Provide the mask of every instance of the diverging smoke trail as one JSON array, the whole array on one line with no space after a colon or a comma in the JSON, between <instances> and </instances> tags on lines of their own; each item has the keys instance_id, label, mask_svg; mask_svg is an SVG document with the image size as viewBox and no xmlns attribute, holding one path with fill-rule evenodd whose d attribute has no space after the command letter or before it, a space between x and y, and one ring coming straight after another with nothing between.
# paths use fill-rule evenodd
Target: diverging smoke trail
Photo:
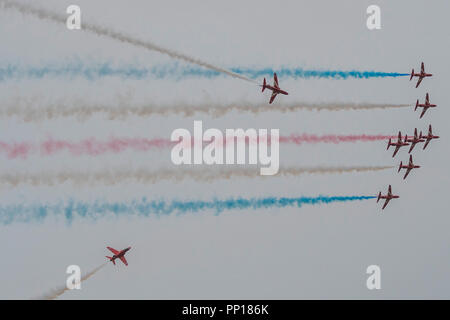
<instances>
[{"instance_id":1,"label":"diverging smoke trail","mask_svg":"<svg viewBox=\"0 0 450 320\"><path fill-rule=\"evenodd\" d=\"M47 218L57 218L61 216L66 222L70 223L76 219L84 219L95 220L107 216L133 216L148 217L152 215L160 216L163 215L193 213L204 211L214 211L216 215L226 211L234 210L253 209L253 210L273 208L301 207L306 204L309 205L328 204L338 202L349 202L366 200L376 198L376 196L324 196L320 195L315 197L266 197L244 198L230 198L222 200L217 199L209 200L174 200L170 201L162 200L148 200L145 197L139 200L135 200L130 202L104 202L98 201L89 203L70 200L66 205L62 203L53 205L43 204L25 205L21 204L13 206L4 207L0 207L0 224L25 223L44 220Z\"/></svg>"},{"instance_id":2,"label":"diverging smoke trail","mask_svg":"<svg viewBox=\"0 0 450 320\"><path fill-rule=\"evenodd\" d=\"M20 158L24 159L33 154L39 154L43 156L49 156L66 151L75 156L87 155L92 156L98 156L110 153L114 154L128 151L145 152L156 149L171 148L179 142L174 142L169 139L159 138L126 138L128 137L116 138L112 137L107 140L99 140L95 138L89 138L81 141L73 142L65 140L49 139L38 144L34 144L30 142L10 143L0 141L0 154L4 154L10 159ZM279 143L300 145L305 144L330 143L335 144L357 142L368 142L386 140L396 136L382 135L315 135L314 134L294 134L279 137ZM217 146L225 146L231 142L245 140L246 145L257 144L259 140L270 142L270 137L259 137L255 139L244 138L238 139L233 136L215 142ZM190 148L194 147L194 138L183 147Z\"/></svg>"},{"instance_id":3,"label":"diverging smoke trail","mask_svg":"<svg viewBox=\"0 0 450 320\"><path fill-rule=\"evenodd\" d=\"M97 35L115 40L152 51L156 51L174 58L198 65L224 74L250 82L254 82L254 81L244 76L234 72L221 68L200 60L175 51L164 48L152 43L152 42L140 40L119 32L111 30L101 26L94 25L89 23L83 22L82 25L82 30L91 32ZM32 15L41 19L55 22L65 24L67 17L43 9L7 0L0 0L0 4L3 4L5 8L10 8L15 9L24 14Z\"/></svg>"},{"instance_id":4,"label":"diverging smoke trail","mask_svg":"<svg viewBox=\"0 0 450 320\"><path fill-rule=\"evenodd\" d=\"M305 103L301 102L287 103L278 103L270 104L266 103L244 102L225 104L220 103L200 104L140 105L132 105L125 103L115 106L92 104L75 101L69 105L65 102L51 104L44 107L33 107L33 102L20 99L0 105L0 117L10 117L14 116L19 117L28 122L65 117L75 117L80 120L84 120L98 114L103 115L112 120L117 119L124 119L131 116L142 117L148 117L157 115L162 116L166 116L172 114L179 114L183 116L188 117L198 114L207 114L214 117L218 117L234 111L244 113L259 114L265 112L274 112L287 113L301 111L338 111L361 110L390 109L410 107L410 104L381 104L359 103Z\"/></svg>"},{"instance_id":5,"label":"diverging smoke trail","mask_svg":"<svg viewBox=\"0 0 450 320\"><path fill-rule=\"evenodd\" d=\"M120 170L97 172L72 172L50 173L39 173L35 174L19 173L18 174L6 173L0 175L0 183L9 185L14 187L25 184L29 184L34 186L45 185L55 185L69 182L75 185L90 185L103 184L112 185L127 182L146 184L151 184L163 180L181 181L186 179L190 179L207 182L222 179L229 179L242 177L247 178L258 178L267 179L268 176L261 176L259 170L256 166L251 168L215 169L208 170L203 168L195 169L163 169L156 171L149 171L144 169L132 170ZM305 174L336 174L356 172L358 173L378 171L394 168L391 166L350 166L348 167L280 167L278 173L269 177L280 176L299 176Z\"/></svg>"},{"instance_id":6,"label":"diverging smoke trail","mask_svg":"<svg viewBox=\"0 0 450 320\"><path fill-rule=\"evenodd\" d=\"M221 76L222 72L195 67L180 66L177 64L160 65L149 68L136 65L131 65L115 66L107 62L95 64L85 64L79 61L75 61L64 65L44 65L39 67L33 66L24 67L20 65L10 64L0 67L0 81L12 79L41 79L45 77L81 77L90 80L94 80L106 77L116 77L139 80L152 78L159 79L165 79L167 78L179 80L190 78L215 78ZM409 74L392 72L331 70L309 69L296 67L292 68L270 69L272 68L229 68L233 72L254 79L264 77L271 78L276 71L279 78L299 78L304 79L315 78L338 79L359 79L380 78L409 76Z\"/></svg>"},{"instance_id":7,"label":"diverging smoke trail","mask_svg":"<svg viewBox=\"0 0 450 320\"><path fill-rule=\"evenodd\" d=\"M37 299L39 299L52 300L57 298L67 291L69 291L70 290L66 287L68 286L63 286L52 291ZM96 273L105 266L106 266L107 262L106 262L91 271L87 273L83 276L81 278L81 282L82 282L88 279Z\"/></svg>"}]
</instances>

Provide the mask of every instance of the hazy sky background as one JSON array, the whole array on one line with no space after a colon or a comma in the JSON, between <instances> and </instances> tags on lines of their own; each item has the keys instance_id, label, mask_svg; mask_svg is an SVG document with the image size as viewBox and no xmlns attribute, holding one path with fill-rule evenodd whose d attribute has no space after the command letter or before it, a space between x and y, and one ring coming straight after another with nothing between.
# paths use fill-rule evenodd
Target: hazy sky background
<instances>
[{"instance_id":1,"label":"hazy sky background","mask_svg":"<svg viewBox=\"0 0 450 320\"><path fill-rule=\"evenodd\" d=\"M150 199L205 199L234 197L344 195L374 195L392 185L395 193L402 196L383 211L375 200L280 209L227 211L216 217L213 212L145 218L105 217L96 221L78 220L69 225L61 219L1 226L0 299L34 298L66 283L66 266L77 263L86 273L105 261L106 245L119 249L132 246L127 256L129 267L108 265L82 284L82 289L65 293L61 299L200 299L399 298L450 298L450 220L447 196L449 181L448 123L449 93L448 87L450 30L446 22L450 7L448 1L215 1L174 1L48 0L44 1L21 1L63 14L69 4L78 4L82 10L82 20L117 30L223 67L301 67L315 69L369 70L408 73L423 61L433 78L424 80L418 90L408 78L333 80L280 78L280 85L289 92L289 96L279 96L275 102L334 102L411 103L411 108L367 111L304 111L292 113L267 112L258 114L232 112L222 117L169 115L109 120L99 115L84 120L68 117L27 123L17 117L0 117L0 141L41 141L49 137L78 141L90 137L169 137L174 129L182 127L193 131L193 120L203 120L204 128L279 128L282 135L294 133L332 134L395 134L400 130L411 135L415 127L425 132L430 123L440 140L432 141L425 151L416 145L413 160L423 167L412 172L406 181L394 169L379 172L325 175L304 175L296 178L268 177L249 179L218 180L212 183L163 181L153 184L125 183L118 185L75 186L68 182L61 185L35 187L25 184L14 188L0 182L0 204L49 203L68 199L125 201L145 196ZM0 81L0 108L13 104L16 98L30 99L36 108L60 101L83 101L118 106L125 101L130 104L155 104L208 103L249 101L265 103L270 97L253 84L226 76L215 78L161 79L149 78L140 80L110 77L90 81L83 78L54 77ZM0 68L10 63L24 66L59 65L77 60L90 64L108 62L119 66L131 63L148 67L174 62L169 57L81 31L68 31L65 26L20 14L15 11L0 9ZM174 168L170 159L170 149L151 152L127 152L96 157L71 155L65 152L49 157L35 155L25 160L0 156L0 173L80 171L93 172L104 169ZM394 160L384 141L367 143L301 145L280 145L281 165L302 166L397 165L408 160L407 150L401 150ZM381 6L382 30L369 31L366 26L366 9L371 3ZM366 267L372 264L380 265L382 274L382 290L366 289ZM418 97L422 102L427 91L438 106L421 119L412 106Z\"/></svg>"}]
</instances>

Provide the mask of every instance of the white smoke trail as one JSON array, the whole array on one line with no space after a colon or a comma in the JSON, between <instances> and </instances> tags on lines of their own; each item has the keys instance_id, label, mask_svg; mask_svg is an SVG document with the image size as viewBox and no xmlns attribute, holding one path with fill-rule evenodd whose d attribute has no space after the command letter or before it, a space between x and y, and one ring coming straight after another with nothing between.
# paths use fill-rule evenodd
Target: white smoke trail
<instances>
[{"instance_id":1,"label":"white smoke trail","mask_svg":"<svg viewBox=\"0 0 450 320\"><path fill-rule=\"evenodd\" d=\"M155 171L149 171L144 169L132 170L121 170L97 172L92 173L86 172L70 172L29 174L25 173L15 174L7 173L0 175L0 183L9 185L13 187L24 184L29 184L33 186L46 185L54 185L69 182L75 185L84 185L105 184L110 185L128 182L135 182L143 184L151 184L163 180L169 180L178 181L189 179L208 182L220 179L231 179L237 177L241 177L254 178L258 177L265 178L265 176L260 176L259 168L241 168L213 170L206 170L203 168L186 170L182 169L176 170L166 169ZM304 174L325 174L378 171L393 168L393 166L352 166L348 167L281 167L276 175L272 176L298 176Z\"/></svg>"},{"instance_id":2,"label":"white smoke trail","mask_svg":"<svg viewBox=\"0 0 450 320\"><path fill-rule=\"evenodd\" d=\"M45 107L32 107L38 102L35 98L33 101L18 98L8 103L4 102L0 107L0 117L10 117L14 116L19 117L28 122L64 117L75 117L80 120L84 120L97 114L105 115L109 119L124 119L130 116L147 117L154 115L160 115L165 116L171 114L180 114L186 117L199 113L207 114L216 117L235 111L239 112L257 114L264 112L276 112L285 113L294 112L302 110L311 111L333 111L387 109L408 107L408 104L383 104L353 103L304 103L300 102L292 103L280 103L275 105L264 103L245 102L226 104L220 103L198 104L188 104L184 103L168 105L130 105L125 102L115 106L111 106L85 103L78 100L73 102L70 106L65 102L60 102L46 105Z\"/></svg>"},{"instance_id":3,"label":"white smoke trail","mask_svg":"<svg viewBox=\"0 0 450 320\"><path fill-rule=\"evenodd\" d=\"M70 290L66 287L68 286L65 286L55 289L39 298L37 299L44 300L52 300L57 298L67 291ZM81 277L81 282L82 282L88 279L105 266L106 266L107 262L106 262L89 272L85 274L85 275Z\"/></svg>"},{"instance_id":4,"label":"white smoke trail","mask_svg":"<svg viewBox=\"0 0 450 320\"><path fill-rule=\"evenodd\" d=\"M237 78L254 83L257 82L244 76L216 66L211 64L178 52L161 47L148 41L143 41L116 31L110 30L103 27L83 22L82 26L82 30L88 31L97 35L120 41L121 42L130 44L134 46L144 48L152 51L156 51L174 58L198 65L209 69L229 75L235 78ZM3 3L5 8L11 9L15 9L24 14L34 15L40 19L48 20L59 23L66 23L66 17L46 10L42 8L38 8L8 0L0 0L0 3Z\"/></svg>"}]
</instances>

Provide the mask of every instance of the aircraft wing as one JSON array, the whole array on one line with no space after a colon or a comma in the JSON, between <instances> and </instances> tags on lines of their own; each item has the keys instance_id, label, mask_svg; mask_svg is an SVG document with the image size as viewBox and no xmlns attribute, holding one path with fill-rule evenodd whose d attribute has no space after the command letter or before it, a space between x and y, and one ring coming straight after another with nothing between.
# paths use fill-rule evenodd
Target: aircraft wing
<instances>
[{"instance_id":1,"label":"aircraft wing","mask_svg":"<svg viewBox=\"0 0 450 320\"><path fill-rule=\"evenodd\" d=\"M417 81L416 88L419 86L423 79L423 77L419 76L418 83Z\"/></svg>"},{"instance_id":2,"label":"aircraft wing","mask_svg":"<svg viewBox=\"0 0 450 320\"><path fill-rule=\"evenodd\" d=\"M274 92L273 92L270 99L269 104L271 104L274 100L278 93Z\"/></svg>"},{"instance_id":3,"label":"aircraft wing","mask_svg":"<svg viewBox=\"0 0 450 320\"><path fill-rule=\"evenodd\" d=\"M400 146L396 146L396 148L394 152L392 157L396 157L395 156L399 150L400 148Z\"/></svg>"},{"instance_id":4,"label":"aircraft wing","mask_svg":"<svg viewBox=\"0 0 450 320\"><path fill-rule=\"evenodd\" d=\"M382 208L382 210L386 207L390 200L390 198L387 198Z\"/></svg>"},{"instance_id":5,"label":"aircraft wing","mask_svg":"<svg viewBox=\"0 0 450 320\"><path fill-rule=\"evenodd\" d=\"M429 107L424 107L422 112L420 116L421 119L427 110L428 108Z\"/></svg>"},{"instance_id":6,"label":"aircraft wing","mask_svg":"<svg viewBox=\"0 0 450 320\"><path fill-rule=\"evenodd\" d=\"M406 172L403 179L407 179L406 178L410 172L411 171L411 167L409 167Z\"/></svg>"},{"instance_id":7,"label":"aircraft wing","mask_svg":"<svg viewBox=\"0 0 450 320\"><path fill-rule=\"evenodd\" d=\"M408 152L409 153L411 153L414 148L416 144L417 143L413 142L412 141L411 146Z\"/></svg>"},{"instance_id":8,"label":"aircraft wing","mask_svg":"<svg viewBox=\"0 0 450 320\"><path fill-rule=\"evenodd\" d=\"M121 256L120 259L127 267L128 265L128 263L125 257L123 256Z\"/></svg>"},{"instance_id":9,"label":"aircraft wing","mask_svg":"<svg viewBox=\"0 0 450 320\"><path fill-rule=\"evenodd\" d=\"M279 88L278 79L276 73L274 73L274 86L275 88Z\"/></svg>"},{"instance_id":10,"label":"aircraft wing","mask_svg":"<svg viewBox=\"0 0 450 320\"><path fill-rule=\"evenodd\" d=\"M117 255L119 252L119 251L113 248L109 247L106 248L109 249L113 254Z\"/></svg>"}]
</instances>

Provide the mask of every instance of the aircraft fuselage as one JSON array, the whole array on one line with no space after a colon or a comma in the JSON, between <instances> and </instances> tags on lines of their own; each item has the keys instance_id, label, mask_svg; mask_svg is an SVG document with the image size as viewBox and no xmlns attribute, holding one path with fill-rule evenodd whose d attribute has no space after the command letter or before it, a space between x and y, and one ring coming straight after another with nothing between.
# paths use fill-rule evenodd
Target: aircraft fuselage
<instances>
[{"instance_id":1,"label":"aircraft fuselage","mask_svg":"<svg viewBox=\"0 0 450 320\"><path fill-rule=\"evenodd\" d=\"M434 104L419 104L416 106L426 108L432 107L430 108L435 107L438 105Z\"/></svg>"},{"instance_id":2,"label":"aircraft fuselage","mask_svg":"<svg viewBox=\"0 0 450 320\"><path fill-rule=\"evenodd\" d=\"M276 92L278 94L288 95L288 92L285 91L270 85L267 85L267 83L264 87L273 91L274 92Z\"/></svg>"},{"instance_id":3,"label":"aircraft fuselage","mask_svg":"<svg viewBox=\"0 0 450 320\"><path fill-rule=\"evenodd\" d=\"M112 258L112 260L114 260L121 257L125 255L125 253L131 249L131 247L127 247L129 248L124 249L117 254L118 255L113 255Z\"/></svg>"},{"instance_id":4,"label":"aircraft fuselage","mask_svg":"<svg viewBox=\"0 0 450 320\"><path fill-rule=\"evenodd\" d=\"M424 73L414 73L413 76L415 77L419 77L423 78L428 77L430 77L434 74Z\"/></svg>"},{"instance_id":5,"label":"aircraft fuselage","mask_svg":"<svg viewBox=\"0 0 450 320\"><path fill-rule=\"evenodd\" d=\"M388 200L399 198L399 196L395 195L391 195L393 196L380 196L380 199L390 199Z\"/></svg>"}]
</instances>

